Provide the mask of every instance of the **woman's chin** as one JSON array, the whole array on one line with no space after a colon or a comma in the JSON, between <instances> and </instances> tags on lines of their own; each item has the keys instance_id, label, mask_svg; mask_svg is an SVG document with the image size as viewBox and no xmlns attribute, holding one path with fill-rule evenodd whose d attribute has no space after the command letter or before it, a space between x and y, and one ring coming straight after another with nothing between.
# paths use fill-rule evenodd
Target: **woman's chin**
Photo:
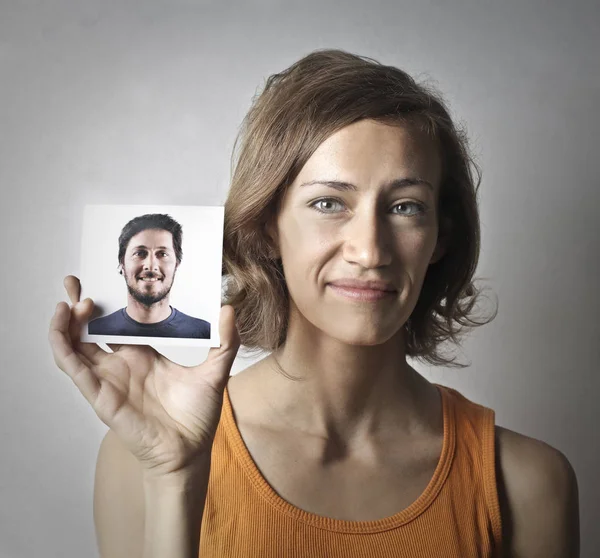
<instances>
[{"instance_id":1,"label":"woman's chin","mask_svg":"<svg viewBox=\"0 0 600 558\"><path fill-rule=\"evenodd\" d=\"M330 336L335 338L341 342L353 346L373 346L382 345L390 340L398 331L392 331L379 329L374 329L370 330L362 329L362 331L333 331L329 332Z\"/></svg>"}]
</instances>

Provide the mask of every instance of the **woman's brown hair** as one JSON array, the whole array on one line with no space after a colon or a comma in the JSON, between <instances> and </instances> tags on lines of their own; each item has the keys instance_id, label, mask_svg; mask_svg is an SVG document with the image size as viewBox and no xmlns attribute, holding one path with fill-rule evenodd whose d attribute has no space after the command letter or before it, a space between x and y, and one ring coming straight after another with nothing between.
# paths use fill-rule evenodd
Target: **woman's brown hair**
<instances>
[{"instance_id":1,"label":"woman's brown hair","mask_svg":"<svg viewBox=\"0 0 600 558\"><path fill-rule=\"evenodd\" d=\"M442 160L442 176L439 201L440 233L445 238L446 254L429 267L416 306L404 326L406 354L432 364L465 367L441 353L440 344L450 339L458 345L464 329L482 325L492 320L476 321L471 313L481 293L472 283L480 252L480 228L477 198L481 172L471 156L465 132L454 124L442 98L433 88L420 84L400 69L340 50L320 50L307 55L282 72L269 77L263 90L255 99L243 122L234 148L232 182L225 208L224 248L225 302L234 306L242 344L248 349L275 350L286 340L289 306L288 293L280 260L274 258L265 227L276 217L281 198L316 148L334 132L359 120L372 119L391 124L417 125L438 143Z\"/></svg>"}]
</instances>

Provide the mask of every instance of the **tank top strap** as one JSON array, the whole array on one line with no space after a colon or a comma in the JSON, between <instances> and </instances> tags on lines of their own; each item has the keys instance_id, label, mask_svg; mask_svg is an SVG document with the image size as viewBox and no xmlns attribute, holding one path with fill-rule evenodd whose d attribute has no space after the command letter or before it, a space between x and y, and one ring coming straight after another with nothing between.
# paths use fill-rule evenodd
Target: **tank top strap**
<instances>
[{"instance_id":1,"label":"tank top strap","mask_svg":"<svg viewBox=\"0 0 600 558\"><path fill-rule=\"evenodd\" d=\"M468 475L475 475L475 481L481 484L495 543L499 548L501 541L502 526L497 486L495 428L495 410L472 401L455 389L437 384L447 395L447 399L451 401L455 423L457 451L456 458L456 467L465 471L469 469Z\"/></svg>"}]
</instances>

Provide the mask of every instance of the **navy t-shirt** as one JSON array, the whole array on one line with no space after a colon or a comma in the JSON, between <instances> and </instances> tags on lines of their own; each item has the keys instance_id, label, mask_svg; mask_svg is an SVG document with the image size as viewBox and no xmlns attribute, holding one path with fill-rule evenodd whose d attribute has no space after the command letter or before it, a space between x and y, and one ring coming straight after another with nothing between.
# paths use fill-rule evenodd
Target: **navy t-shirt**
<instances>
[{"instance_id":1,"label":"navy t-shirt","mask_svg":"<svg viewBox=\"0 0 600 558\"><path fill-rule=\"evenodd\" d=\"M134 336L157 337L210 339L210 322L189 316L173 308L170 316L164 320L156 323L148 324L135 321L127 314L124 307L111 314L91 321L88 325L88 333L100 335Z\"/></svg>"}]
</instances>

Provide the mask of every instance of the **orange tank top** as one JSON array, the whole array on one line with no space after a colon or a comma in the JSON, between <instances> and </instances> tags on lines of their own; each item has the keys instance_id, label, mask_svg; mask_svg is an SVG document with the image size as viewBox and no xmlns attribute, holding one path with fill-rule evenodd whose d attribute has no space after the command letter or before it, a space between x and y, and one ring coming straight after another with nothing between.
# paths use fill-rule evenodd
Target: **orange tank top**
<instances>
[{"instance_id":1,"label":"orange tank top","mask_svg":"<svg viewBox=\"0 0 600 558\"><path fill-rule=\"evenodd\" d=\"M472 402L453 389L436 384L442 395L444 434L442 451L435 473L422 495L408 507L392 516L377 520L363 521L338 520L313 514L296 507L280 497L264 479L250 455L237 428L227 390L225 390L223 409L213 446L210 477L200 539L200 558L340 558L377 557L412 558L416 557L477 558L501 556L501 521L495 476L494 441L495 415L492 410Z\"/></svg>"}]
</instances>

